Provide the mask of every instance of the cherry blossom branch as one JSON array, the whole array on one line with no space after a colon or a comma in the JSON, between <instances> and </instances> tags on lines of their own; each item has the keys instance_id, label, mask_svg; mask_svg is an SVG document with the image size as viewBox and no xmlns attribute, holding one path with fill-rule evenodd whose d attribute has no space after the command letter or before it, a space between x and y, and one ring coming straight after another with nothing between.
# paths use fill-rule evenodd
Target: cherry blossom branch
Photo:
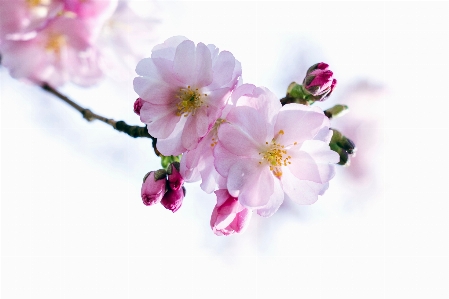
<instances>
[{"instance_id":1,"label":"cherry blossom branch","mask_svg":"<svg viewBox=\"0 0 449 299\"><path fill-rule=\"evenodd\" d=\"M149 134L146 127L134 126L129 126L126 122L122 121L116 121L94 113L89 109L83 107L73 101L48 84L44 82L41 86L42 89L52 94L65 102L75 109L80 112L87 121L99 120L111 126L116 130L125 133L130 136L134 138L140 137L144 137L152 139L152 143L155 153L159 156L160 154L156 147L157 139Z\"/></svg>"}]
</instances>

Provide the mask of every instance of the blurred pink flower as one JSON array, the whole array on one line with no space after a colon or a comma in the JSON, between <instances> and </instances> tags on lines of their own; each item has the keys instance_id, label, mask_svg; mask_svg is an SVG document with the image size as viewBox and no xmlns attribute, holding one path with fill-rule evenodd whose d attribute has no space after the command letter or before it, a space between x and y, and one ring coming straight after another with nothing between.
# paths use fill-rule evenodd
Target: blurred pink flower
<instances>
[{"instance_id":1,"label":"blurred pink flower","mask_svg":"<svg viewBox=\"0 0 449 299\"><path fill-rule=\"evenodd\" d=\"M61 12L63 7L62 0L0 0L0 43L6 39L30 39L30 33L43 27L44 27L47 22Z\"/></svg>"},{"instance_id":2,"label":"blurred pink flower","mask_svg":"<svg viewBox=\"0 0 449 299\"><path fill-rule=\"evenodd\" d=\"M136 2L120 0L116 9L110 18L107 19L102 28L97 44L105 58L105 66L107 70L107 75L112 77L115 81L124 81L129 82L130 78L135 77L135 68L138 62L145 57L152 48L157 37L157 25L161 22L159 17L161 14L157 6L157 2L152 0L145 1L145 12L137 11L138 7L133 6Z\"/></svg>"},{"instance_id":3,"label":"blurred pink flower","mask_svg":"<svg viewBox=\"0 0 449 299\"><path fill-rule=\"evenodd\" d=\"M217 203L215 206L211 216L210 224L213 231L216 235L230 235L230 234L243 232L247 226L252 215L251 211L243 206L239 203L237 198L233 197L229 194L227 190L223 189L215 191L217 198Z\"/></svg>"},{"instance_id":4,"label":"blurred pink flower","mask_svg":"<svg viewBox=\"0 0 449 299\"><path fill-rule=\"evenodd\" d=\"M116 8L118 0L63 0L64 4L64 10L71 12L75 14L77 18L93 18L105 20L105 19L110 17Z\"/></svg>"},{"instance_id":5,"label":"blurred pink flower","mask_svg":"<svg viewBox=\"0 0 449 299\"><path fill-rule=\"evenodd\" d=\"M11 76L18 79L24 78L34 83L39 84L46 82L54 86L58 86L68 81L83 86L88 86L97 82L103 75L98 62L100 58L98 51L91 47L92 41L95 37L91 24L82 20L64 17L57 17L49 22L45 28L38 32L35 38L28 40L21 41L5 40L0 45L0 52L2 56L2 65L9 69Z\"/></svg>"},{"instance_id":6,"label":"blurred pink flower","mask_svg":"<svg viewBox=\"0 0 449 299\"><path fill-rule=\"evenodd\" d=\"M329 142L332 134L329 130L329 121L320 108L298 104L289 104L282 107L277 97L266 88L254 88L251 95L246 94L237 100L237 106L232 108L218 131L218 143L215 147L214 152L216 170L227 179L227 188L232 197L238 197L241 204L245 207L258 210L258 214L262 216L270 216L277 210L284 200L284 194L299 204L312 204L317 200L318 196L323 194L328 187L328 182L334 175L334 168L333 164L339 162L339 156L329 148Z\"/></svg>"},{"instance_id":7,"label":"blurred pink flower","mask_svg":"<svg viewBox=\"0 0 449 299\"><path fill-rule=\"evenodd\" d=\"M231 92L235 87L241 74L241 65L230 52L224 51L220 52L214 45L196 44L184 37L177 36L168 39L164 43L154 47L151 57L141 60L136 67L136 73L141 76L134 79L134 89L144 102L141 111L141 121L147 124L148 132L158 139L158 150L164 155L178 155L197 146L200 139L206 135L220 116Z\"/></svg>"},{"instance_id":8,"label":"blurred pink flower","mask_svg":"<svg viewBox=\"0 0 449 299\"><path fill-rule=\"evenodd\" d=\"M143 183L141 189L141 197L144 204L148 206L160 203L166 191L166 179L165 175L159 176L158 172L153 171L148 174ZM155 176L156 173L156 178Z\"/></svg>"}]
</instances>

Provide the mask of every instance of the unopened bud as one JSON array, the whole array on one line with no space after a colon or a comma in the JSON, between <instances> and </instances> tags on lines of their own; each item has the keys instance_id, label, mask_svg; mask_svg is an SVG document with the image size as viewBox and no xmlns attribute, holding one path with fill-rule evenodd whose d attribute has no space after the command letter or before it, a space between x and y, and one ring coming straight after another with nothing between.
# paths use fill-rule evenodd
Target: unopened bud
<instances>
[{"instance_id":1,"label":"unopened bud","mask_svg":"<svg viewBox=\"0 0 449 299\"><path fill-rule=\"evenodd\" d=\"M333 78L333 72L328 69L328 64L322 62L314 65L309 68L303 81L303 89L312 96L315 101L322 101L326 99L332 92L336 85L337 80Z\"/></svg>"},{"instance_id":2,"label":"unopened bud","mask_svg":"<svg viewBox=\"0 0 449 299\"><path fill-rule=\"evenodd\" d=\"M161 170L165 173L164 174L160 170L156 171L149 172L145 177L141 189L141 196L142 200L145 205L153 205L159 203L162 199L165 193L166 189L166 175L165 170Z\"/></svg>"},{"instance_id":3,"label":"unopened bud","mask_svg":"<svg viewBox=\"0 0 449 299\"><path fill-rule=\"evenodd\" d=\"M140 98L138 98L134 103L134 112L138 115L140 116L140 111L143 105L143 100Z\"/></svg>"},{"instance_id":4,"label":"unopened bud","mask_svg":"<svg viewBox=\"0 0 449 299\"><path fill-rule=\"evenodd\" d=\"M168 171L168 178L169 188L175 190L177 190L183 186L184 180L179 171L180 167L180 163L178 162L174 162L170 164Z\"/></svg>"},{"instance_id":5,"label":"unopened bud","mask_svg":"<svg viewBox=\"0 0 449 299\"><path fill-rule=\"evenodd\" d=\"M338 153L340 157L339 165L344 165L348 166L350 161L349 160L349 155L351 155L355 153L356 149L356 147L353 141L341 134L338 130L332 129L333 133L332 138L329 145L331 149L332 150Z\"/></svg>"},{"instance_id":6,"label":"unopened bud","mask_svg":"<svg viewBox=\"0 0 449 299\"><path fill-rule=\"evenodd\" d=\"M163 197L161 201L161 203L166 209L170 210L174 213L175 212L181 207L183 199L185 195L185 189L182 185L182 187L176 190L172 189L169 188L168 190Z\"/></svg>"},{"instance_id":7,"label":"unopened bud","mask_svg":"<svg viewBox=\"0 0 449 299\"><path fill-rule=\"evenodd\" d=\"M347 111L348 113L348 106L346 105L342 105L338 104L324 111L324 114L330 119L344 115Z\"/></svg>"}]
</instances>

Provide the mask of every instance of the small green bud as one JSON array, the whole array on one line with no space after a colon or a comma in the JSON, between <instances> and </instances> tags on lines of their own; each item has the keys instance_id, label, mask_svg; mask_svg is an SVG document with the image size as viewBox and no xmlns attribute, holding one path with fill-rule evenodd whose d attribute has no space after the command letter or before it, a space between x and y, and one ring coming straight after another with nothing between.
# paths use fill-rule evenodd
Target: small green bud
<instances>
[{"instance_id":1,"label":"small green bud","mask_svg":"<svg viewBox=\"0 0 449 299\"><path fill-rule=\"evenodd\" d=\"M338 153L340 157L339 165L344 165L348 166L350 161L349 160L349 155L353 155L356 150L356 147L353 141L341 134L342 133L337 130L333 129L332 128L333 134L329 145L331 149L332 150Z\"/></svg>"},{"instance_id":2,"label":"small green bud","mask_svg":"<svg viewBox=\"0 0 449 299\"><path fill-rule=\"evenodd\" d=\"M338 104L324 111L324 114L330 119L337 117L339 117L347 113L348 111L348 106L346 105L342 105Z\"/></svg>"},{"instance_id":3,"label":"small green bud","mask_svg":"<svg viewBox=\"0 0 449 299\"><path fill-rule=\"evenodd\" d=\"M180 162L182 155L176 156L165 156L161 155L161 164L166 170L171 163L176 162Z\"/></svg>"}]
</instances>

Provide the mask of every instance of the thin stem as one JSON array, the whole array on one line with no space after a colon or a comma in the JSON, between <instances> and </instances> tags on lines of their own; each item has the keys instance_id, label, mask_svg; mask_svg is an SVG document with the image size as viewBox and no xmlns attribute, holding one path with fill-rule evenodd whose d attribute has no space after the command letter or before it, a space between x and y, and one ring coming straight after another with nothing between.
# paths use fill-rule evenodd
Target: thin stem
<instances>
[{"instance_id":1,"label":"thin stem","mask_svg":"<svg viewBox=\"0 0 449 299\"><path fill-rule=\"evenodd\" d=\"M70 99L48 84L44 82L41 86L42 89L52 94L65 102L81 113L87 121L99 120L111 126L116 130L125 133L130 136L134 138L140 137L144 137L152 139L152 143L155 153L159 156L160 154L156 147L157 139L149 134L146 127L135 126L131 126L127 124L123 121L116 121L112 119L107 118L97 114L86 108L84 108Z\"/></svg>"}]
</instances>

